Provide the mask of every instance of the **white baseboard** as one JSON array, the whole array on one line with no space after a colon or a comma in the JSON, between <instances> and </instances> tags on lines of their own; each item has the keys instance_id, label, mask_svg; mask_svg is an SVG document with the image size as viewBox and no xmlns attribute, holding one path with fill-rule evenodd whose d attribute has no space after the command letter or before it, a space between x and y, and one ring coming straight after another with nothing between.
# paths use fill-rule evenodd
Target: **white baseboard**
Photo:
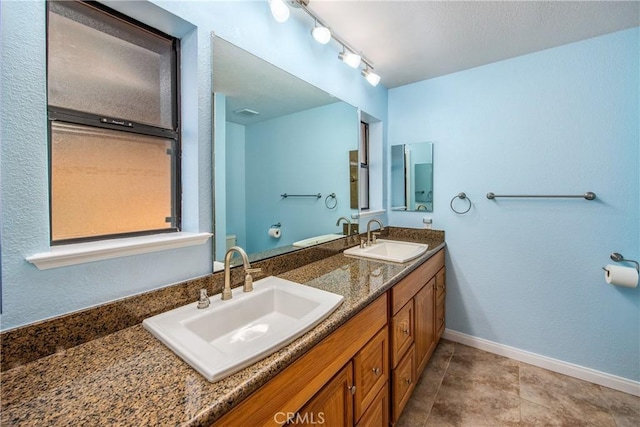
<instances>
[{"instance_id":1,"label":"white baseboard","mask_svg":"<svg viewBox=\"0 0 640 427\"><path fill-rule=\"evenodd\" d=\"M549 370L555 372L587 381L636 396L640 396L640 382L634 381L599 371L533 353L473 336L447 329L444 330L443 337L445 339L516 360Z\"/></svg>"}]
</instances>

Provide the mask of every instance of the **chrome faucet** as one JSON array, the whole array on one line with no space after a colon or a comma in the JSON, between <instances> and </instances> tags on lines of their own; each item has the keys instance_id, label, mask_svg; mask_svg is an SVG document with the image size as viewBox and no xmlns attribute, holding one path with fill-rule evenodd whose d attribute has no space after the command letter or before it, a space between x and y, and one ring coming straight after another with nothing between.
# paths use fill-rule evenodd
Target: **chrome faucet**
<instances>
[{"instance_id":1,"label":"chrome faucet","mask_svg":"<svg viewBox=\"0 0 640 427\"><path fill-rule=\"evenodd\" d=\"M251 268L246 252L241 247L233 246L227 250L224 261L224 287L221 299L226 300L231 299L232 295L230 281L230 263L234 251L240 254L243 260L245 275L245 280L243 290L245 292L249 292L253 290L253 278L251 274L261 272L261 268Z\"/></svg>"},{"instance_id":2,"label":"chrome faucet","mask_svg":"<svg viewBox=\"0 0 640 427\"><path fill-rule=\"evenodd\" d=\"M384 231L384 227L382 223L378 220L374 218L374 219L369 220L367 224L367 238L366 245L369 246L376 243L376 236L380 234L378 231L378 233L372 233L371 230L371 224L374 222L378 224L379 226L379 231ZM373 234L373 240L372 242L371 235Z\"/></svg>"},{"instance_id":3,"label":"chrome faucet","mask_svg":"<svg viewBox=\"0 0 640 427\"><path fill-rule=\"evenodd\" d=\"M337 219L336 226L339 226L342 219L343 220L347 223L347 235L349 235L349 237L352 233L352 222L347 218L343 216Z\"/></svg>"}]
</instances>

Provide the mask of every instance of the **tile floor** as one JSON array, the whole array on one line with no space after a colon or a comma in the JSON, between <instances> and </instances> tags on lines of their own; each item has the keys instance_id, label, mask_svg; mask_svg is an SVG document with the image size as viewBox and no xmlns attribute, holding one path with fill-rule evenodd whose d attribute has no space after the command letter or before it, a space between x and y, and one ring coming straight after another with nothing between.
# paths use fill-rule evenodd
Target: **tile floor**
<instances>
[{"instance_id":1,"label":"tile floor","mask_svg":"<svg viewBox=\"0 0 640 427\"><path fill-rule=\"evenodd\" d=\"M449 341L441 340L417 385L396 427L420 427L545 426L640 427L640 397L627 394L520 362Z\"/></svg>"}]
</instances>

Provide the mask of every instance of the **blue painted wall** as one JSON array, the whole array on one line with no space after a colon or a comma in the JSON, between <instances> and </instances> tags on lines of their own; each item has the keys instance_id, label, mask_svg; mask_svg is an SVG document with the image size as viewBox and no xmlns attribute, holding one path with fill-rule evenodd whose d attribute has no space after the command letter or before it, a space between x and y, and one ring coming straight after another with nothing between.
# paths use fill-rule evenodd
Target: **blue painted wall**
<instances>
[{"instance_id":1,"label":"blue painted wall","mask_svg":"<svg viewBox=\"0 0 640 427\"><path fill-rule=\"evenodd\" d=\"M200 246L43 271L26 262L25 257L49 250L46 100L46 18L44 1L1 1L0 8L2 22L0 42L2 95L0 112L2 138L0 161L0 183L2 234L2 305L1 326L4 330L136 294L209 273L212 267L212 249L210 244ZM277 24L270 15L268 2L227 1L217 2L133 1L104 1L110 6L182 40L183 183L184 231L211 231L213 206L211 141L212 137L211 32L336 96L366 111L382 120L386 120L387 90L381 86L372 88L359 74L336 59L337 46L317 44L309 34L310 23L297 13L285 24ZM226 217L224 183L219 178L215 184L216 220ZM216 152L216 172L224 178L224 153ZM224 231L215 238L224 242Z\"/></svg>"},{"instance_id":2,"label":"blue painted wall","mask_svg":"<svg viewBox=\"0 0 640 427\"><path fill-rule=\"evenodd\" d=\"M246 230L246 219L247 215L246 196L245 135L245 126L229 122L226 122L226 195L226 235L236 235L236 244L243 248L247 249ZM217 253L217 260L224 260L225 251L224 250Z\"/></svg>"},{"instance_id":3,"label":"blue painted wall","mask_svg":"<svg viewBox=\"0 0 640 427\"><path fill-rule=\"evenodd\" d=\"M339 102L251 125L246 127L246 207L247 251L258 252L292 243L309 237L331 233L340 233L343 227L334 225L340 216L350 217L352 211L349 204L349 150L357 150L359 129L357 109L345 103ZM280 240L269 237L267 231L271 225L280 222L282 233ZM322 194L322 198L281 198L282 193L295 194ZM325 199L331 192L336 194L337 204L333 210L326 207ZM328 200L329 205L333 207L333 200Z\"/></svg>"},{"instance_id":4,"label":"blue painted wall","mask_svg":"<svg viewBox=\"0 0 640 427\"><path fill-rule=\"evenodd\" d=\"M608 254L617 251L632 259L640 258L639 70L640 34L636 28L389 90L389 144L434 141L435 195L434 228L445 229L448 247L447 327L453 330L637 381L640 377L640 289L615 288L605 283L601 267L610 262ZM592 190L599 197L594 201L576 200L486 199L485 194L578 194ZM473 200L473 209L462 217L449 210L449 200L463 190ZM390 212L390 224L419 227L424 214Z\"/></svg>"},{"instance_id":5,"label":"blue painted wall","mask_svg":"<svg viewBox=\"0 0 640 427\"><path fill-rule=\"evenodd\" d=\"M639 226L640 194L639 106L639 37L637 28L387 91L382 87L372 88L355 72L337 61L335 46L320 46L309 37L309 22L296 18L283 25L273 22L266 2L153 2L106 2L140 20L182 38L183 55L185 227L190 231L211 231L213 203L211 187L211 30L220 36L361 109L388 124L388 145L429 140L435 142L435 199L434 228L446 229L448 245L448 328L638 381L639 335L639 290L605 286L600 267L609 262L608 255L615 250L635 259L640 258ZM210 272L211 247L195 247L40 272L24 258L49 249L46 132L45 15L44 1L2 1L1 5L1 120L0 169L3 330L153 289ZM498 193L555 193L596 192L599 200L539 200L488 201L484 196L489 190ZM457 216L448 209L449 199L464 190L475 204L469 215ZM392 225L420 227L423 213L388 213ZM227 197L223 183L216 182L216 200ZM226 216L226 209L217 204L216 215ZM216 171L224 175L224 168L216 157Z\"/></svg>"}]
</instances>

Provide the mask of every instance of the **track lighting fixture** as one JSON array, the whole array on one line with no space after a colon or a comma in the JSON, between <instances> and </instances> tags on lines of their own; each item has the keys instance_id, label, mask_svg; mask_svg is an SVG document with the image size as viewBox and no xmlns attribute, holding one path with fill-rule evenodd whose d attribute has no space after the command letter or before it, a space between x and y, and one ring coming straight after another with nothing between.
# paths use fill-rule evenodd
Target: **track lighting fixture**
<instances>
[{"instance_id":1,"label":"track lighting fixture","mask_svg":"<svg viewBox=\"0 0 640 427\"><path fill-rule=\"evenodd\" d=\"M343 49L343 51L339 53L339 59L343 61L346 64L353 68L358 68L361 62L361 56L347 50Z\"/></svg>"},{"instance_id":2,"label":"track lighting fixture","mask_svg":"<svg viewBox=\"0 0 640 427\"><path fill-rule=\"evenodd\" d=\"M275 20L280 23L283 23L287 21L290 15L289 9L283 0L269 0L269 4L271 12Z\"/></svg>"},{"instance_id":3,"label":"track lighting fixture","mask_svg":"<svg viewBox=\"0 0 640 427\"><path fill-rule=\"evenodd\" d=\"M301 9L314 20L314 26L311 33L315 40L322 44L328 44L333 39L342 46L342 51L338 56L344 63L355 69L359 68L362 62L365 68L361 72L362 76L373 86L377 86L382 78L379 75L373 72L373 65L369 60L356 53L356 50L337 35L333 33L325 23L324 23L308 8L309 0L268 0L271 12L275 20L280 23L286 22L290 15L290 11L289 6L296 8Z\"/></svg>"},{"instance_id":4,"label":"track lighting fixture","mask_svg":"<svg viewBox=\"0 0 640 427\"><path fill-rule=\"evenodd\" d=\"M327 44L331 39L331 31L327 27L320 25L319 26L316 20L316 24L311 32L313 36L316 41L322 44Z\"/></svg>"},{"instance_id":5,"label":"track lighting fixture","mask_svg":"<svg viewBox=\"0 0 640 427\"><path fill-rule=\"evenodd\" d=\"M373 86L377 86L380 81L381 77L377 74L375 73L367 66L361 73L364 78Z\"/></svg>"}]
</instances>

